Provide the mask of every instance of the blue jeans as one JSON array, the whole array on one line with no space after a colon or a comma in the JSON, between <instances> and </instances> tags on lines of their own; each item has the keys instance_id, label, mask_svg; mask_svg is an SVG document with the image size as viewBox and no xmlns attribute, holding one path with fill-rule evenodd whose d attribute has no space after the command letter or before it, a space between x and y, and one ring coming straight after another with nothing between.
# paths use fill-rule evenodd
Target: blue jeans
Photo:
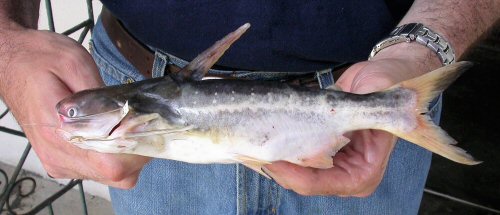
<instances>
[{"instance_id":1,"label":"blue jeans","mask_svg":"<svg viewBox=\"0 0 500 215\"><path fill-rule=\"evenodd\" d=\"M403 140L399 140L393 151L383 179L376 191L370 196L365 198L345 197L306 197L284 189L273 181L265 178L241 165L231 164L223 164L200 165L160 159L155 159L146 165L142 171L136 187L129 190L110 188L113 207L117 214L274 214L339 214L417 214L431 160L431 153L423 148ZM109 40L100 22L98 22L93 33L93 44L92 53L105 83L109 85L125 83L133 80L137 81L144 79L136 69L124 59ZM441 97L432 104L430 114L435 122L439 121L441 109ZM160 69L164 68L165 55L157 52L153 73L161 73Z\"/></svg>"}]
</instances>

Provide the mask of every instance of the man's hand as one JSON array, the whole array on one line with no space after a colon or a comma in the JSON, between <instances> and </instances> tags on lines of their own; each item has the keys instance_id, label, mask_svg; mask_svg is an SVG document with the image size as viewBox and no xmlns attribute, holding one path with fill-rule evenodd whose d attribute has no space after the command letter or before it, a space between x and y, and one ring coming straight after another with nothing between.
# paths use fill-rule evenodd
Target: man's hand
<instances>
[{"instance_id":1,"label":"man's hand","mask_svg":"<svg viewBox=\"0 0 500 215\"><path fill-rule=\"evenodd\" d=\"M89 179L120 188L130 188L135 186L140 170L150 159L140 156L105 154L80 149L56 136L55 129L60 125L55 107L60 100L74 93L85 89L99 87L103 85L98 73L97 67L89 54L82 46L68 37L50 32L32 30L17 26L0 32L0 94L23 129L49 175L56 178L66 178Z\"/></svg>"},{"instance_id":2,"label":"man's hand","mask_svg":"<svg viewBox=\"0 0 500 215\"><path fill-rule=\"evenodd\" d=\"M378 130L359 130L344 135L352 140L333 157L333 168L325 169L304 168L287 162L278 162L266 166L267 172L277 183L302 195L332 195L365 197L374 192L382 180L390 155L396 141L396 137L386 132ZM403 44L399 47L390 47L371 61L366 61L355 64L345 71L336 83L344 91L362 94L382 90L402 81L416 77L441 65L438 58L434 56L435 59L416 59L405 54L404 50L409 48L404 46L415 46L411 48L416 52L422 52L422 56L432 56L428 49L417 44ZM394 54L399 57L394 59Z\"/></svg>"},{"instance_id":3,"label":"man's hand","mask_svg":"<svg viewBox=\"0 0 500 215\"><path fill-rule=\"evenodd\" d=\"M352 141L333 157L333 168L322 170L302 167L284 162L278 162L266 166L267 172L277 183L300 194L307 195L367 196L374 192L383 177L388 160L396 139L395 137L385 132L373 130L364 130L345 134ZM416 0L399 25L414 22L422 23L447 39L454 48L457 59L493 25L499 18L500 1L492 0L469 1L449 0L442 1L424 0ZM336 83L345 91L361 94L381 90L401 81L409 79L430 71L440 66L439 58L427 48L421 45L413 43L400 43L384 49L369 61L358 63L348 68Z\"/></svg>"}]
</instances>

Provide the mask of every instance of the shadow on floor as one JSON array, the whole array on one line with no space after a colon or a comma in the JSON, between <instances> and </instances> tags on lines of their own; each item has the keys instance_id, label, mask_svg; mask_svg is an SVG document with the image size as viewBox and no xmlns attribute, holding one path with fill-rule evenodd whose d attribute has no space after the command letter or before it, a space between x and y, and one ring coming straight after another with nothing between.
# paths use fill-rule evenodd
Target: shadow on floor
<instances>
[{"instance_id":1,"label":"shadow on floor","mask_svg":"<svg viewBox=\"0 0 500 215\"><path fill-rule=\"evenodd\" d=\"M481 165L467 166L455 163L438 156L434 156L427 182L427 187L437 191L489 207L500 210L500 131L498 126L500 118L500 81L496 78L500 76L500 26L494 30L492 35L482 42L476 45L464 59L475 62L474 67L457 80L444 94L444 99L441 126L453 137L459 142L458 146L468 151L477 159L483 161ZM426 193L423 198L419 214L495 214L495 213L461 204Z\"/></svg>"}]
</instances>

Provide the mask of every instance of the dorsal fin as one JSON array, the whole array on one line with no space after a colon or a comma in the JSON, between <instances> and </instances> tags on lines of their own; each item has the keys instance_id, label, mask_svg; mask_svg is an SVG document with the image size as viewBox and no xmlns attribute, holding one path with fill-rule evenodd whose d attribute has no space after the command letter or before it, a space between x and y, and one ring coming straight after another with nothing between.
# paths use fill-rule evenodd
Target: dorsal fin
<instances>
[{"instance_id":1,"label":"dorsal fin","mask_svg":"<svg viewBox=\"0 0 500 215\"><path fill-rule=\"evenodd\" d=\"M242 36L250 26L249 22L240 27L236 30L230 33L206 50L200 54L194 59L186 66L177 72L170 74L174 79L178 81L189 80L201 80L205 76L208 71L215 63L234 42Z\"/></svg>"}]
</instances>

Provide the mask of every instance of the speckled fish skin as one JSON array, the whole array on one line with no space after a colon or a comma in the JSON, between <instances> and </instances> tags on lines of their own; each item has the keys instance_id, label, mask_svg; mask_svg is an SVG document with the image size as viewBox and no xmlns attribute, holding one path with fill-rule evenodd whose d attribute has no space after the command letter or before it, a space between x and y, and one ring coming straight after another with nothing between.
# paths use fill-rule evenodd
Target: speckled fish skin
<instances>
[{"instance_id":1,"label":"speckled fish skin","mask_svg":"<svg viewBox=\"0 0 500 215\"><path fill-rule=\"evenodd\" d=\"M426 106L433 97L421 92L420 86L435 94L443 91L426 88L443 82L451 77L456 78L458 72L443 68L438 71L401 83L383 91L361 95L332 90L325 90L291 86L283 83L259 81L214 80L177 82L168 77L148 80L127 85L82 91L60 102L57 109L63 120L69 107L78 107L79 112L86 116L76 116L70 123L63 121L60 130L67 134L66 139L80 147L108 153L130 153L159 158L171 159L193 163L238 163L257 166L275 161L283 160L303 166L319 168L332 168L332 156L350 141L341 134L350 131L364 129L378 129L387 131L455 161L467 164L477 164L472 157L459 148L452 145L456 142L436 125L432 124L429 117L421 114L427 112ZM110 120L113 114L121 113L123 117L114 124L105 124L109 127L97 136L95 127L96 121L105 115L109 112ZM79 117L84 117L88 127L83 126L73 127L71 122L78 121ZM463 69L466 64L461 63L451 70ZM112 111L120 105L128 111ZM97 110L94 103L87 101L101 101ZM444 79L436 81L436 77L442 77L444 73ZM93 124L91 116L98 116ZM441 84L441 89L448 84Z\"/></svg>"},{"instance_id":2,"label":"speckled fish skin","mask_svg":"<svg viewBox=\"0 0 500 215\"><path fill-rule=\"evenodd\" d=\"M170 101L171 109L176 109L179 117L176 121L195 126L196 130L208 136L210 144L224 145L227 155L242 155L256 159L270 162L280 160L284 160L304 166L310 166L320 168L328 168L332 166L330 158L349 141L341 135L348 131L370 128L379 129L396 129L410 131L416 127L416 118L412 116L411 108L415 106L416 94L408 90L401 89L379 93L360 95L337 91L302 88L281 84L266 82L240 81L226 81L214 80L181 84L180 88L182 93L176 98ZM206 151L193 157L212 162L217 162L218 157L209 157Z\"/></svg>"},{"instance_id":3,"label":"speckled fish skin","mask_svg":"<svg viewBox=\"0 0 500 215\"><path fill-rule=\"evenodd\" d=\"M238 162L241 156L267 162L283 160L302 165L323 168L331 167L329 160L348 141L342 134L348 131L367 128L384 129L395 126L399 129L410 130L416 128L416 120L411 115L411 108L415 106L415 92L401 89L364 95L359 95L338 91L296 87L281 83L258 81L211 80L179 83L167 78L150 80L120 87L83 91L60 103L60 113L64 113L61 106L77 106L81 109L91 110L80 101L95 100L105 98L109 106L114 107L127 102L133 117L157 113L159 117L125 131L118 128L113 132L136 133L166 129L180 129L189 127L189 129L172 133L128 138L122 138L135 143L121 143L121 147L116 146L115 150L108 151L97 148L95 150L106 152L116 152L135 153L156 157L199 163L217 163ZM61 129L68 131L72 130L66 123ZM113 141L102 139L103 144L109 144ZM156 148L140 146L148 143ZM126 120L122 120L121 125L127 125ZM79 138L76 142L84 140Z\"/></svg>"},{"instance_id":4,"label":"speckled fish skin","mask_svg":"<svg viewBox=\"0 0 500 215\"><path fill-rule=\"evenodd\" d=\"M231 44L243 34L251 25L245 24L216 43L197 57L187 66L177 73L160 78L150 79L129 84L81 91L59 102L56 108L60 117L61 127L56 131L66 140L81 148L108 153L127 153L194 163L241 163L266 176L261 169L262 165L282 160L308 167L329 168L333 167L332 156L350 141L343 133L361 129L377 129L386 131L454 161L470 165L479 163L463 150L453 145L457 142L429 119L427 107L430 101L441 93L466 70L473 64L466 62L458 62L438 69L416 78L399 83L383 91L360 95L335 90L298 87L278 82L231 80L201 80L210 68Z\"/></svg>"}]
</instances>

